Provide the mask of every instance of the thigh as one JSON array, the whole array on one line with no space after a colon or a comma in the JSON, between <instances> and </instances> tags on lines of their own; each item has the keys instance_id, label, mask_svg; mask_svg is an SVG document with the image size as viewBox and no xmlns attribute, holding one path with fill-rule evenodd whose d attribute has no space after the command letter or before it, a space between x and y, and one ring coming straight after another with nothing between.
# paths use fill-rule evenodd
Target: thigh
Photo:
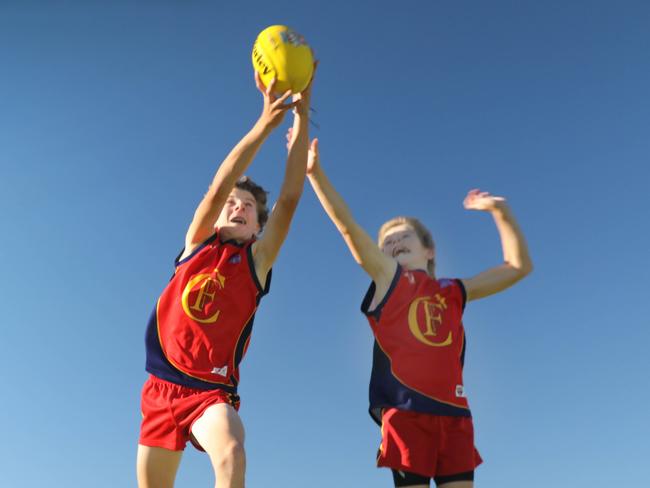
<instances>
[{"instance_id":1,"label":"thigh","mask_svg":"<svg viewBox=\"0 0 650 488\"><path fill-rule=\"evenodd\" d=\"M137 455L137 476L139 488L172 488L182 455L182 451L173 451L168 449L157 447L150 447L139 444Z\"/></svg>"},{"instance_id":2,"label":"thigh","mask_svg":"<svg viewBox=\"0 0 650 488\"><path fill-rule=\"evenodd\" d=\"M230 448L234 445L238 445L243 447L245 435L243 424L236 410L228 404L223 403L220 403L209 406L204 412L193 424L191 428L191 432L194 438L208 454L216 453L224 449Z\"/></svg>"}]
</instances>

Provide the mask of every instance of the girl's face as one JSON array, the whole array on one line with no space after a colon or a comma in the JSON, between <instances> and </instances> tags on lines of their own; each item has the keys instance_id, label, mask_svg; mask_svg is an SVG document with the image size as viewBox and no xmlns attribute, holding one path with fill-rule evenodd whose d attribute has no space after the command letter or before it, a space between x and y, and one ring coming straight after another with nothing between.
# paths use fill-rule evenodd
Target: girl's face
<instances>
[{"instance_id":1,"label":"girl's face","mask_svg":"<svg viewBox=\"0 0 650 488\"><path fill-rule=\"evenodd\" d=\"M415 230L407 224L400 224L389 229L385 235L381 247L382 251L387 255L397 260L400 265L407 269L418 269L427 270L427 262L434 257L434 251L423 246Z\"/></svg>"},{"instance_id":2,"label":"girl's face","mask_svg":"<svg viewBox=\"0 0 650 488\"><path fill-rule=\"evenodd\" d=\"M234 239L238 241L247 241L254 237L260 230L258 220L257 203L254 197L250 192L235 187L231 192L217 220L216 225L225 240Z\"/></svg>"}]
</instances>

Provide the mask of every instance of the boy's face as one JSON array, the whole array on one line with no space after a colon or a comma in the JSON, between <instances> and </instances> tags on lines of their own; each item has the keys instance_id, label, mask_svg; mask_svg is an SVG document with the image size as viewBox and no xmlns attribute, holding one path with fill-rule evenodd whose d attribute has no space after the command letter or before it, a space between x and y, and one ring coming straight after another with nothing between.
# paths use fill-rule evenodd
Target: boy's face
<instances>
[{"instance_id":1,"label":"boy's face","mask_svg":"<svg viewBox=\"0 0 650 488\"><path fill-rule=\"evenodd\" d=\"M381 244L381 248L384 253L390 257L394 258L400 265L407 269L427 269L427 262L434 257L434 251L423 246L415 230L407 224L399 224L389 229L386 233Z\"/></svg>"},{"instance_id":2,"label":"boy's face","mask_svg":"<svg viewBox=\"0 0 650 488\"><path fill-rule=\"evenodd\" d=\"M258 222L257 203L254 197L250 192L235 187L230 193L215 225L219 230L225 240L234 239L238 241L244 241L249 240L253 237L261 230Z\"/></svg>"}]
</instances>

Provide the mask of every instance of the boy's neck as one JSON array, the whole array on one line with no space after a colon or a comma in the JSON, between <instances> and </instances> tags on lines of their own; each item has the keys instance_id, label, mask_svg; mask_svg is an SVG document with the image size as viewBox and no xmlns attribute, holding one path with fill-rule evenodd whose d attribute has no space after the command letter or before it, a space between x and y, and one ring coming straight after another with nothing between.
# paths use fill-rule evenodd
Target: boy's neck
<instances>
[{"instance_id":1,"label":"boy's neck","mask_svg":"<svg viewBox=\"0 0 650 488\"><path fill-rule=\"evenodd\" d=\"M233 237L227 229L220 229L215 227L215 231L216 231L221 242L233 241L239 245L242 245L250 241L254 240L254 235L247 239Z\"/></svg>"}]
</instances>

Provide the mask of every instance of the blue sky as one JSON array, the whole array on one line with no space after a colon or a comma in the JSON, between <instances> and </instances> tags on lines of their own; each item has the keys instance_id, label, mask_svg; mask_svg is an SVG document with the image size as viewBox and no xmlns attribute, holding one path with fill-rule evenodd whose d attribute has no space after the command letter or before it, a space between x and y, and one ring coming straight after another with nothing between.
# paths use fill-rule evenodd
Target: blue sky
<instances>
[{"instance_id":1,"label":"blue sky","mask_svg":"<svg viewBox=\"0 0 650 488\"><path fill-rule=\"evenodd\" d=\"M384 220L399 214L418 215L431 229L437 244L439 275L468 277L502 260L497 234L489 216L463 211L461 203L467 189L478 187L507 197L527 236L536 272L507 293L468 305L465 317L468 340L465 379L484 465L477 469L477 487L517 487L638 485L649 477L649 321L646 309L650 272L647 186L650 181L650 5L642 1L453 1L355 2L77 1L44 2L5 0L0 3L0 197L3 267L0 357L5 441L0 446L0 485L14 487L135 486L134 463L140 421L139 396L144 379L144 328L150 312L169 275L193 212L223 157L255 121L262 105L253 83L250 52L256 34L269 24L289 24L306 36L321 62L313 96L323 164L361 224L373 235ZM389 472L373 467L379 434L366 410L373 336L358 308L368 283L307 186L290 234L275 266L271 294L263 300L241 374L242 416L247 429L248 487L391 486ZM265 144L248 173L277 196L283 171L285 123ZM207 456L187 447L176 486L211 486L214 480Z\"/></svg>"}]
</instances>

